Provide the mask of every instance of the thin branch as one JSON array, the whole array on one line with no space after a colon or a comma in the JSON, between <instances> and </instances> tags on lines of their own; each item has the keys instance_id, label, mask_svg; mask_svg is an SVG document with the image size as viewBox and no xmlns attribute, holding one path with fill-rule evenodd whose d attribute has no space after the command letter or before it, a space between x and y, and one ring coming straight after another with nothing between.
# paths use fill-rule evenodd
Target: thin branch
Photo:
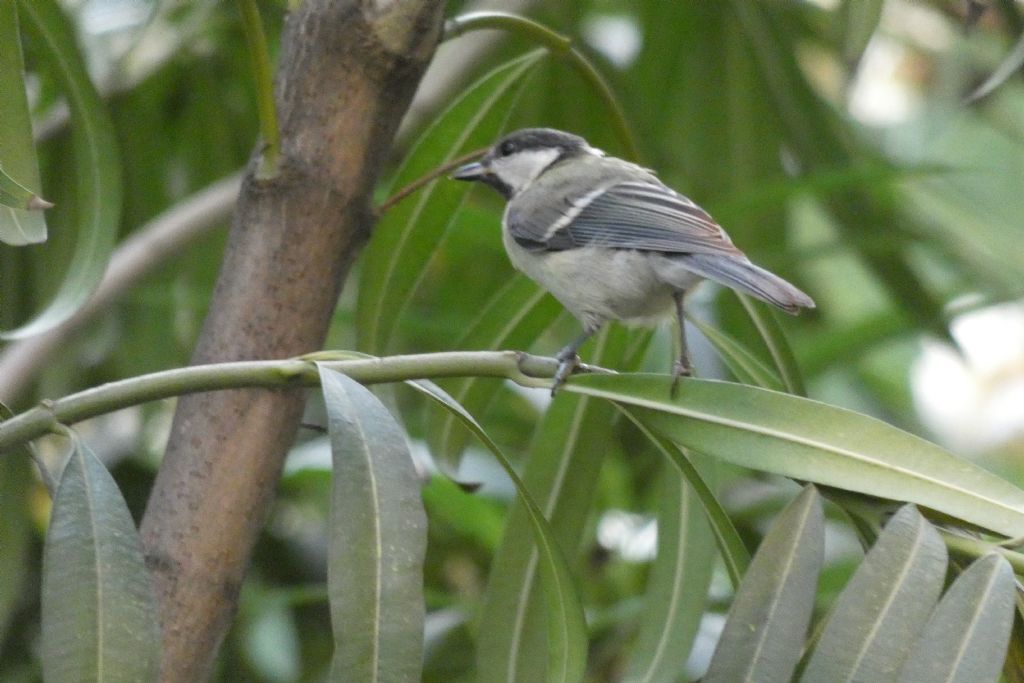
<instances>
[{"instance_id":1,"label":"thin branch","mask_svg":"<svg viewBox=\"0 0 1024 683\"><path fill-rule=\"evenodd\" d=\"M491 63L493 54L502 46L507 36L503 31L470 33L456 41L449 41L440 44L418 88L414 99L403 121L396 137L398 149L405 149L411 140L410 136L421 131L423 121L431 121L442 108L446 107L461 89L465 87L467 77L471 76L481 64ZM525 15L531 7L540 4L540 0L472 0L463 5L463 12L498 10Z\"/></svg>"},{"instance_id":2,"label":"thin branch","mask_svg":"<svg viewBox=\"0 0 1024 683\"><path fill-rule=\"evenodd\" d=\"M319 352L308 357L271 361L243 361L190 366L138 376L106 384L58 399L43 401L37 406L0 423L0 452L43 435L59 427L141 403L186 394L226 389L300 387L318 386L319 382L317 363L344 373L356 381L367 384L444 377L489 377L504 378L526 387L548 387L558 365L558 360L512 351L463 351L355 359L343 352L335 354ZM611 372L594 366L580 365L577 370L588 372Z\"/></svg>"},{"instance_id":3,"label":"thin branch","mask_svg":"<svg viewBox=\"0 0 1024 683\"><path fill-rule=\"evenodd\" d=\"M484 147L472 151L453 159L411 182L397 191L389 197L375 209L378 216L383 215L395 205L427 184L463 164L484 154L488 148Z\"/></svg>"},{"instance_id":4,"label":"thin branch","mask_svg":"<svg viewBox=\"0 0 1024 683\"><path fill-rule=\"evenodd\" d=\"M489 12L483 11L465 14L449 20L445 28L445 40L453 38L468 32L484 29L498 29L519 34L535 43L543 46L556 55L566 59L585 81L592 86L611 112L613 123L629 157L635 161L640 161L641 155L623 108L606 80L588 58L573 45L573 40L531 19L504 12Z\"/></svg>"},{"instance_id":5,"label":"thin branch","mask_svg":"<svg viewBox=\"0 0 1024 683\"><path fill-rule=\"evenodd\" d=\"M185 246L207 234L230 216L240 185L240 175L236 174L218 181L175 205L134 232L115 250L106 273L92 298L70 318L59 326L39 336L17 341L7 346L0 355L0 400L13 405L48 359L74 335L108 309L111 304L156 269L179 255Z\"/></svg>"}]
</instances>

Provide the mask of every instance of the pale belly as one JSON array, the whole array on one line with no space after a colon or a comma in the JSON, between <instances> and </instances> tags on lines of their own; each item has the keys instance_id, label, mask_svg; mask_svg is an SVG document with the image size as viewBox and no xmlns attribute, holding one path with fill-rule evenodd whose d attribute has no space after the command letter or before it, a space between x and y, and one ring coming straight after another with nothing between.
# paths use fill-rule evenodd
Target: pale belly
<instances>
[{"instance_id":1,"label":"pale belly","mask_svg":"<svg viewBox=\"0 0 1024 683\"><path fill-rule=\"evenodd\" d=\"M506 235L505 245L513 265L547 290L589 329L595 329L607 320L649 323L673 311L673 294L686 289L701 281L697 275L669 283L658 276L647 253L592 247L531 255Z\"/></svg>"}]
</instances>

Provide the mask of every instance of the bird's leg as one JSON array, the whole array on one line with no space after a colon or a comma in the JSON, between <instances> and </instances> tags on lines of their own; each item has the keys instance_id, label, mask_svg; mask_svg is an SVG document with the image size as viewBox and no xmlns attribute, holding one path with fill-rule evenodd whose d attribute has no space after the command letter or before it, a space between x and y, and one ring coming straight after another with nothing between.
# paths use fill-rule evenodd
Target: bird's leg
<instances>
[{"instance_id":1,"label":"bird's leg","mask_svg":"<svg viewBox=\"0 0 1024 683\"><path fill-rule=\"evenodd\" d=\"M685 330L685 314L684 305L685 291L678 291L674 295L678 325L680 347L678 359L675 361L673 369L673 380L670 392L671 396L674 398L677 392L680 377L685 376L689 377L692 373L688 353Z\"/></svg>"},{"instance_id":2,"label":"bird's leg","mask_svg":"<svg viewBox=\"0 0 1024 683\"><path fill-rule=\"evenodd\" d=\"M592 328L584 327L583 333L558 352L555 357L559 362L554 378L554 382L551 392L552 398L556 394L557 390L563 385L568 377L578 365L580 360L577 352L580 346L588 340L599 328Z\"/></svg>"}]
</instances>

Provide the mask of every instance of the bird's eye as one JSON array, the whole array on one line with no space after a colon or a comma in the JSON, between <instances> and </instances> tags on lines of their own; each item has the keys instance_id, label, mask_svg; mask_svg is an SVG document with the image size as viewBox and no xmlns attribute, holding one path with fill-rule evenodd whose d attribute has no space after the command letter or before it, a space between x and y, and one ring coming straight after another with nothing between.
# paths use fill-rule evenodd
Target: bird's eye
<instances>
[{"instance_id":1,"label":"bird's eye","mask_svg":"<svg viewBox=\"0 0 1024 683\"><path fill-rule=\"evenodd\" d=\"M516 147L514 143L510 141L506 141L501 144L499 150L501 155L506 157L511 155L516 151Z\"/></svg>"}]
</instances>

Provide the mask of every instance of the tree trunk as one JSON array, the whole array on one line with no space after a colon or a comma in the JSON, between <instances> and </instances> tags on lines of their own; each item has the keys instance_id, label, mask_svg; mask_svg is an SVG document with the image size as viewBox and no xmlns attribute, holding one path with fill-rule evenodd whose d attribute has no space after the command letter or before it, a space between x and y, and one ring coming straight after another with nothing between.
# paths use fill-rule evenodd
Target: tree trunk
<instances>
[{"instance_id":1,"label":"tree trunk","mask_svg":"<svg viewBox=\"0 0 1024 683\"><path fill-rule=\"evenodd\" d=\"M343 280L372 227L371 193L398 125L440 35L443 0L304 0L286 22L276 86L282 145L280 173L271 179L257 179L258 158L253 160L242 188L217 285L192 363L287 357L320 349ZM183 397L179 401L165 457L156 479L141 528L147 563L153 574L163 630L162 677L164 681L198 681L209 677L219 646L235 612L238 593L256 539L266 519L286 452L292 441L303 406L303 392L297 389L228 391Z\"/></svg>"}]
</instances>

